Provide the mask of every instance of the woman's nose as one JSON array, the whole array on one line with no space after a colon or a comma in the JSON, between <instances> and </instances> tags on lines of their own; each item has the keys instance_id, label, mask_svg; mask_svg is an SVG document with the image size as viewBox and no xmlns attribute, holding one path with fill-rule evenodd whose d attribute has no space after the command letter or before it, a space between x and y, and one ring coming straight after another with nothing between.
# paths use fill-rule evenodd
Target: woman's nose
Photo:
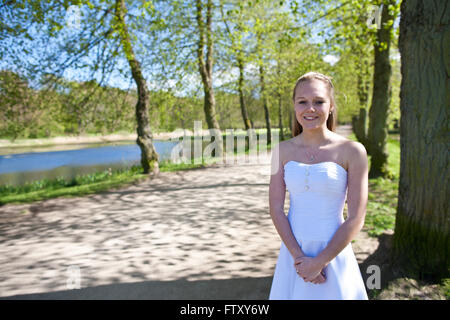
<instances>
[{"instance_id":1,"label":"woman's nose","mask_svg":"<svg viewBox=\"0 0 450 320\"><path fill-rule=\"evenodd\" d=\"M306 105L306 110L309 110L307 111L311 110L315 110L314 106L313 105L313 104L308 102Z\"/></svg>"}]
</instances>

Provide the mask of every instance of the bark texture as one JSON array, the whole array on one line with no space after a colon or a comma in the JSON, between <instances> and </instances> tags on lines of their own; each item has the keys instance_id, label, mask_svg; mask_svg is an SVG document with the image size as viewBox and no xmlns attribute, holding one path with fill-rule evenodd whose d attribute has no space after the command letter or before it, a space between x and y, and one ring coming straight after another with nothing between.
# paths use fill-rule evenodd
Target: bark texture
<instances>
[{"instance_id":1,"label":"bark texture","mask_svg":"<svg viewBox=\"0 0 450 320\"><path fill-rule=\"evenodd\" d=\"M368 119L367 115L369 94L370 87L369 70L370 65L367 57L365 57L363 52L361 52L357 63L358 75L357 73L358 85L358 93L359 103L360 107L359 114L352 117L352 123L353 131L358 141L362 143L365 147L368 153L370 154L370 146L368 142L367 134L368 130Z\"/></svg>"},{"instance_id":2,"label":"bark texture","mask_svg":"<svg viewBox=\"0 0 450 320\"><path fill-rule=\"evenodd\" d=\"M252 128L252 126L249 118L247 109L245 104L244 95L244 63L242 55L242 51L241 50L238 54L238 58L237 58L239 70L239 78L238 85L240 104L242 116L244 123L245 129L246 131Z\"/></svg>"},{"instance_id":3,"label":"bark texture","mask_svg":"<svg viewBox=\"0 0 450 320\"><path fill-rule=\"evenodd\" d=\"M263 104L266 125L267 131L267 144L271 144L271 127L270 114L268 106L267 96L265 84L265 72L264 68L261 64L259 67L260 77L261 96L261 100Z\"/></svg>"},{"instance_id":4,"label":"bark texture","mask_svg":"<svg viewBox=\"0 0 450 320\"><path fill-rule=\"evenodd\" d=\"M450 6L448 1L434 0L402 0L399 45L402 63L401 68L402 78L400 98L401 116L400 130L401 138L401 160L398 203L394 239L394 253L397 261L403 261L403 266L423 278L438 279L449 276L450 260L450 239L449 235L450 219L448 203L448 179L449 175L448 166L448 113L450 105L450 29L449 25L450 15Z\"/></svg>"}]
</instances>

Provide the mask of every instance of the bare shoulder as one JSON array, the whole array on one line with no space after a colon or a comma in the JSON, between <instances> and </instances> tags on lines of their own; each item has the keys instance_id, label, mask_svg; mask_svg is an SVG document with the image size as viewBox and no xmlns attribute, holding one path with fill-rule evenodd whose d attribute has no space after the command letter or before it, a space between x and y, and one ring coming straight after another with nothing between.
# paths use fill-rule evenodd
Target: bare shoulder
<instances>
[{"instance_id":1,"label":"bare shoulder","mask_svg":"<svg viewBox=\"0 0 450 320\"><path fill-rule=\"evenodd\" d=\"M289 152L290 144L289 140L284 140L286 141L282 141L277 144L272 148L271 167L271 180L272 182L275 176L276 178L275 180L279 181L281 183L284 171L280 169L284 168L284 164L285 162L286 156Z\"/></svg>"},{"instance_id":2,"label":"bare shoulder","mask_svg":"<svg viewBox=\"0 0 450 320\"><path fill-rule=\"evenodd\" d=\"M342 145L345 150L346 160L349 169L355 167L364 168L368 166L368 162L367 153L366 149L362 143L355 141L346 139L346 141Z\"/></svg>"},{"instance_id":3,"label":"bare shoulder","mask_svg":"<svg viewBox=\"0 0 450 320\"><path fill-rule=\"evenodd\" d=\"M276 147L276 152L278 152L280 163L284 163L285 159L286 159L286 155L288 155L294 146L293 141L294 138L290 138L292 139L285 140L280 142Z\"/></svg>"}]
</instances>

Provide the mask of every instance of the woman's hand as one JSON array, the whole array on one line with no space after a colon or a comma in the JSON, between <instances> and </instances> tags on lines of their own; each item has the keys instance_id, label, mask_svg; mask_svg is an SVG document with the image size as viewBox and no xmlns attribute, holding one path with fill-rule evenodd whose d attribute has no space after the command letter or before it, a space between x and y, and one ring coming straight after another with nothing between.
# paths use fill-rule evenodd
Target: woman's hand
<instances>
[{"instance_id":1,"label":"woman's hand","mask_svg":"<svg viewBox=\"0 0 450 320\"><path fill-rule=\"evenodd\" d=\"M294 265L300 277L302 277L305 282L311 282L315 284L319 284L325 282L326 279L323 270L323 266L319 264L317 260L313 258L304 256L295 259Z\"/></svg>"}]
</instances>

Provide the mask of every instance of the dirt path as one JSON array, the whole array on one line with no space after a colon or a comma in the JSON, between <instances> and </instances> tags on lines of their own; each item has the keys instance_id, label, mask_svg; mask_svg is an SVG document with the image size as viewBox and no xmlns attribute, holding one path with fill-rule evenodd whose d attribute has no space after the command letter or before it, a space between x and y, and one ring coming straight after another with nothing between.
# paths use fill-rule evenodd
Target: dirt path
<instances>
[{"instance_id":1,"label":"dirt path","mask_svg":"<svg viewBox=\"0 0 450 320\"><path fill-rule=\"evenodd\" d=\"M0 225L0 296L66 290L68 267L73 265L81 269L81 288L120 283L128 283L148 281L173 281L181 279L188 281L267 277L271 275L279 244L278 237L271 223L267 208L268 165L233 165L171 173L162 173L158 178L130 187L90 196L68 199L54 199L29 205L8 205L1 208Z\"/></svg>"},{"instance_id":2,"label":"dirt path","mask_svg":"<svg viewBox=\"0 0 450 320\"><path fill-rule=\"evenodd\" d=\"M268 212L269 157L261 163L226 165L216 165L203 169L160 174L156 179L148 180L130 187L122 188L99 194L76 198L62 198L21 205L7 205L0 208L0 297L19 295L23 298L46 299L267 299L280 244L280 239L273 225ZM376 250L378 242L363 232L352 246L360 263ZM76 274L80 273L80 290L67 290L78 285Z\"/></svg>"}]
</instances>

